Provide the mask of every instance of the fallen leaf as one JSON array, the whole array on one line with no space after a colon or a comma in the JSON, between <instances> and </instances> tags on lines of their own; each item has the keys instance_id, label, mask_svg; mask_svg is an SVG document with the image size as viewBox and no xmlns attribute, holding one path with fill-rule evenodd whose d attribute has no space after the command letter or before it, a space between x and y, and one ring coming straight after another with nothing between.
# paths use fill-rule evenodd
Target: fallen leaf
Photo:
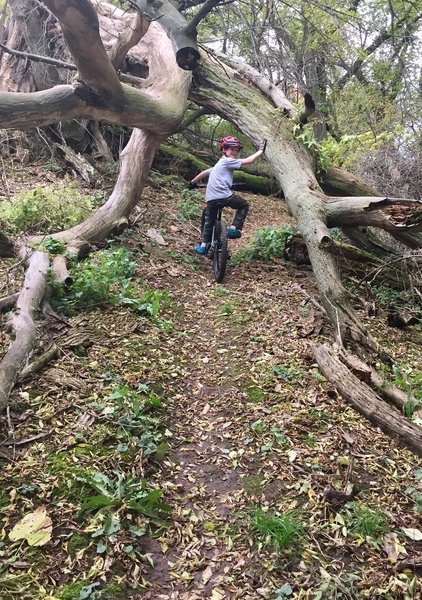
<instances>
[{"instance_id":1,"label":"fallen leaf","mask_svg":"<svg viewBox=\"0 0 422 600\"><path fill-rule=\"evenodd\" d=\"M213 572L210 566L207 566L202 575L202 581L204 585L206 585L212 576Z\"/></svg>"},{"instance_id":2,"label":"fallen leaf","mask_svg":"<svg viewBox=\"0 0 422 600\"><path fill-rule=\"evenodd\" d=\"M27 540L29 546L41 546L46 544L51 539L52 529L52 521L47 515L45 506L40 506L37 510L24 516L14 527L9 534L9 539L12 541L23 539Z\"/></svg>"},{"instance_id":3,"label":"fallen leaf","mask_svg":"<svg viewBox=\"0 0 422 600\"><path fill-rule=\"evenodd\" d=\"M415 541L421 541L422 539L422 533L419 529L411 528L402 528L403 533L408 537L411 539Z\"/></svg>"},{"instance_id":4,"label":"fallen leaf","mask_svg":"<svg viewBox=\"0 0 422 600\"><path fill-rule=\"evenodd\" d=\"M292 463L294 462L297 456L297 451L293 450L291 450L287 453L289 460L289 462Z\"/></svg>"},{"instance_id":5,"label":"fallen leaf","mask_svg":"<svg viewBox=\"0 0 422 600\"><path fill-rule=\"evenodd\" d=\"M207 403L204 407L201 414L204 415L205 415L209 412L210 408L210 404Z\"/></svg>"},{"instance_id":6,"label":"fallen leaf","mask_svg":"<svg viewBox=\"0 0 422 600\"><path fill-rule=\"evenodd\" d=\"M167 243L164 239L160 232L158 231L154 228L149 228L146 233L148 237L149 237L155 241L160 245L167 245Z\"/></svg>"}]
</instances>

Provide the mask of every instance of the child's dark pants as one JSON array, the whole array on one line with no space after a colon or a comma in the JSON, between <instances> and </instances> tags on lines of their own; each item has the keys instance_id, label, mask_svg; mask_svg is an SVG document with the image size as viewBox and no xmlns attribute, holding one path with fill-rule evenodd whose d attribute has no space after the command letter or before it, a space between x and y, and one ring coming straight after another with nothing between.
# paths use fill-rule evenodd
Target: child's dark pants
<instances>
[{"instance_id":1,"label":"child's dark pants","mask_svg":"<svg viewBox=\"0 0 422 600\"><path fill-rule=\"evenodd\" d=\"M244 199L237 195L234 194L226 199L208 201L203 211L203 220L204 224L202 232L202 243L211 243L212 231L213 226L217 213L219 207L229 207L235 209L236 211L232 225L238 230L242 230L244 222L247 216L249 209L249 204Z\"/></svg>"}]
</instances>

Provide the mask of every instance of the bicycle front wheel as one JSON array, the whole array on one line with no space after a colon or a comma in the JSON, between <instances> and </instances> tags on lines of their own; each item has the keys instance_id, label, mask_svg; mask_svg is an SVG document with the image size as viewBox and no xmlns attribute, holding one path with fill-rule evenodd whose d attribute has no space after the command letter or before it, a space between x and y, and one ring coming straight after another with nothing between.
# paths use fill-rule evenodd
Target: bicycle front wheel
<instances>
[{"instance_id":1,"label":"bicycle front wheel","mask_svg":"<svg viewBox=\"0 0 422 600\"><path fill-rule=\"evenodd\" d=\"M228 257L228 246L227 227L223 221L216 221L215 240L215 248L213 258L213 269L215 281L219 283L223 281L226 272L226 268Z\"/></svg>"}]
</instances>

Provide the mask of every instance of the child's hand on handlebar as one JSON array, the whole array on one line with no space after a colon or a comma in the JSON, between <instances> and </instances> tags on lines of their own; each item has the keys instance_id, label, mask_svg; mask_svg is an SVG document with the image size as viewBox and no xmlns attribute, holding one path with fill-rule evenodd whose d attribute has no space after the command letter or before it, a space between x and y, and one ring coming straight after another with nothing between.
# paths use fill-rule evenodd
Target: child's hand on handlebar
<instances>
[{"instance_id":1,"label":"child's hand on handlebar","mask_svg":"<svg viewBox=\"0 0 422 600\"><path fill-rule=\"evenodd\" d=\"M187 184L187 188L190 190L197 189L199 187L197 183L193 183L192 181Z\"/></svg>"}]
</instances>

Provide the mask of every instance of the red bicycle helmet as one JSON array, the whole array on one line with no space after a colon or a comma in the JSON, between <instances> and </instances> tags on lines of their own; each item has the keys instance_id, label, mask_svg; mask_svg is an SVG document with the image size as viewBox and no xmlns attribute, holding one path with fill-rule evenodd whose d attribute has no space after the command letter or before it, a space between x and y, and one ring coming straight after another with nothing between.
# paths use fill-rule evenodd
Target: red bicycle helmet
<instances>
[{"instance_id":1,"label":"red bicycle helmet","mask_svg":"<svg viewBox=\"0 0 422 600\"><path fill-rule=\"evenodd\" d=\"M228 148L235 148L239 150L241 149L241 145L239 140L237 137L231 136L225 136L227 137L223 137L220 141L220 148L222 152Z\"/></svg>"}]
</instances>

